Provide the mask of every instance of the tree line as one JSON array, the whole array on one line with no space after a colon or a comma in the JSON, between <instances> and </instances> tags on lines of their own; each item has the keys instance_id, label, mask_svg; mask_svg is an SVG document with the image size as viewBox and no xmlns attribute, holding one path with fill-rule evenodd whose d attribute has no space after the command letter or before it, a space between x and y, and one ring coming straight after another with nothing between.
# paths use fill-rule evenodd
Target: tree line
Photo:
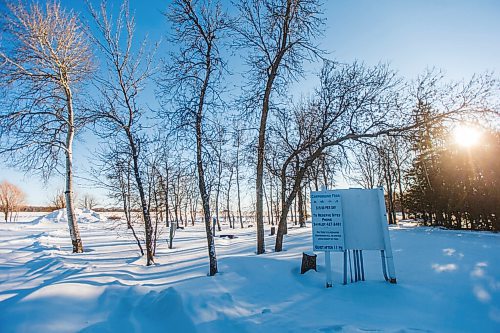
<instances>
[{"instance_id":1,"label":"tree line","mask_svg":"<svg viewBox=\"0 0 500 333\"><path fill-rule=\"evenodd\" d=\"M489 230L500 231L500 224L498 217L500 202L500 194L498 185L500 165L500 137L498 131L483 131L482 136L482 142L472 147L466 148L447 143L450 136L446 127L436 126L418 133L421 137L420 144L416 149L416 153L406 175L408 185L403 202L409 211L422 220L423 224L456 229Z\"/></svg>"},{"instance_id":2,"label":"tree line","mask_svg":"<svg viewBox=\"0 0 500 333\"><path fill-rule=\"evenodd\" d=\"M323 186L332 187L340 173L367 188L382 185L386 188L390 222L395 223L397 210L439 219L450 220L441 206L412 206L412 202L425 198L433 203L438 194L417 190L420 161L429 159L423 151L425 129L443 126L454 121L497 116L498 81L493 74L477 75L464 82L451 82L435 70L427 71L413 81L406 80L386 64L369 66L360 62L344 63L329 59L318 43L325 29L321 2L316 0L243 0L232 5L231 12L218 1L174 0L164 11L171 30L167 37L169 51L161 54L159 42L138 39L135 34L135 20L126 0L114 11L105 1L96 6L88 1L86 15L63 8L59 2L7 3L7 10L2 16L2 42L0 50L0 91L2 98L0 116L0 152L12 166L47 177L58 171L65 175L66 185L64 193L73 252L83 252L83 247L74 211L73 160L75 136L85 130L93 132L101 141L92 163L95 183L106 188L111 196L124 210L126 222L149 265L153 264L156 246L162 228L174 221L187 225L201 219L205 226L210 275L217 274L217 259L212 224L213 217L220 231L222 219L232 227L245 227L251 215L256 227L256 253L266 252L264 221L277 226L275 251L281 251L290 222L306 226L308 193ZM300 97L291 93L291 87L305 77L304 65L311 62L322 64L314 91L302 91ZM473 218L485 221L497 216L488 209L475 213L449 208L453 221ZM244 60L242 74L233 74L230 49ZM152 88L159 107L151 108L147 101ZM228 86L231 79L238 82L236 92ZM453 222L462 228L470 224Z\"/></svg>"}]
</instances>

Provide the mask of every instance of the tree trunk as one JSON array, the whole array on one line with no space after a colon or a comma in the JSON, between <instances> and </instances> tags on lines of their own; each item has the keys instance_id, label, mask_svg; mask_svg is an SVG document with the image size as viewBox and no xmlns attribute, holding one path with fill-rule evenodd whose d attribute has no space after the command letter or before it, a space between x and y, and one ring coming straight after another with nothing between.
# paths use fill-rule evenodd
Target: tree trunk
<instances>
[{"instance_id":1,"label":"tree trunk","mask_svg":"<svg viewBox=\"0 0 500 333\"><path fill-rule=\"evenodd\" d=\"M396 193L394 187L392 190L392 200L393 204L392 205L393 210L392 208L393 219L394 223L397 224L396 206Z\"/></svg>"},{"instance_id":2,"label":"tree trunk","mask_svg":"<svg viewBox=\"0 0 500 333\"><path fill-rule=\"evenodd\" d=\"M267 106L263 107L263 111L261 117L261 123L259 133L259 139L257 151L257 158L256 183L256 220L257 242L257 246L256 253L261 254L265 253L264 225L263 216L263 168L264 154L265 134L267 115Z\"/></svg>"},{"instance_id":3,"label":"tree trunk","mask_svg":"<svg viewBox=\"0 0 500 333\"><path fill-rule=\"evenodd\" d=\"M193 206L193 201L192 196L190 196L188 201L189 209L191 223L192 227L194 225L194 221Z\"/></svg>"},{"instance_id":4,"label":"tree trunk","mask_svg":"<svg viewBox=\"0 0 500 333\"><path fill-rule=\"evenodd\" d=\"M396 160L397 174L397 180L399 192L399 199L402 215L402 219L405 220L406 218L406 214L403 201L404 201L403 187L402 184L401 164L400 158L396 153L395 160Z\"/></svg>"},{"instance_id":5,"label":"tree trunk","mask_svg":"<svg viewBox=\"0 0 500 333\"><path fill-rule=\"evenodd\" d=\"M214 237L211 230L210 211L210 199L206 188L202 154L203 142L203 135L202 128L203 114L204 100L210 77L211 69L211 45L209 42L205 60L206 68L205 78L202 86L200 92L198 108L196 116L196 121L195 125L196 129L196 154L199 185L200 194L204 213L205 225L207 240L209 260L209 275L213 276L218 272Z\"/></svg>"},{"instance_id":6,"label":"tree trunk","mask_svg":"<svg viewBox=\"0 0 500 333\"><path fill-rule=\"evenodd\" d=\"M74 209L73 184L73 164L72 166L73 154L72 147L75 133L74 120L74 115L72 101L72 95L70 90L67 86L65 89L67 100L68 116L67 123L66 151L65 155L66 163L66 185L65 194L67 217L71 240L72 240L73 253L83 253L83 245L81 239L78 225Z\"/></svg>"},{"instance_id":7,"label":"tree trunk","mask_svg":"<svg viewBox=\"0 0 500 333\"><path fill-rule=\"evenodd\" d=\"M179 219L178 214L178 210L177 199L175 199L175 194L174 197L174 216L175 220L174 218L175 223L179 224L178 223Z\"/></svg>"},{"instance_id":8,"label":"tree trunk","mask_svg":"<svg viewBox=\"0 0 500 333\"><path fill-rule=\"evenodd\" d=\"M275 210L274 220L276 221L276 225L278 223L280 216L280 198L279 187L277 184L276 193ZM287 223L285 223L285 226L284 231L286 235L287 233ZM271 182L271 186L273 186L272 184Z\"/></svg>"},{"instance_id":9,"label":"tree trunk","mask_svg":"<svg viewBox=\"0 0 500 333\"><path fill-rule=\"evenodd\" d=\"M229 175L228 186L227 195L226 199L227 209L227 217L229 221L230 228L234 228L235 221L231 221L230 208L230 194L232 182L232 179L234 171L232 167L231 166L230 177Z\"/></svg>"},{"instance_id":10,"label":"tree trunk","mask_svg":"<svg viewBox=\"0 0 500 333\"><path fill-rule=\"evenodd\" d=\"M393 181L391 173L390 157L387 151L380 150L382 155L382 159L384 166L384 176L386 184L387 190L387 199L389 220L389 224L396 224L395 215L394 196Z\"/></svg>"},{"instance_id":11,"label":"tree trunk","mask_svg":"<svg viewBox=\"0 0 500 333\"><path fill-rule=\"evenodd\" d=\"M272 182L270 179L269 184L269 195L268 202L270 209L268 217L268 224L273 225L274 225L274 213L275 209L273 202L274 201L273 196L273 189Z\"/></svg>"},{"instance_id":12,"label":"tree trunk","mask_svg":"<svg viewBox=\"0 0 500 333\"><path fill-rule=\"evenodd\" d=\"M306 226L305 223L308 218L308 214L307 205L308 202L307 197L307 190L306 188L303 192L303 202L304 220L304 227Z\"/></svg>"},{"instance_id":13,"label":"tree trunk","mask_svg":"<svg viewBox=\"0 0 500 333\"><path fill-rule=\"evenodd\" d=\"M264 225L263 216L263 187L264 169L265 147L265 139L270 97L271 92L277 69L278 68L274 68L274 74L272 73L268 78L264 95L262 107L259 131L258 139L257 156L256 183L256 218L257 240L257 254L261 254L265 253Z\"/></svg>"},{"instance_id":14,"label":"tree trunk","mask_svg":"<svg viewBox=\"0 0 500 333\"><path fill-rule=\"evenodd\" d=\"M299 218L299 226L301 227L305 227L304 205L303 198L302 190L302 186L300 186L297 195L298 200Z\"/></svg>"},{"instance_id":15,"label":"tree trunk","mask_svg":"<svg viewBox=\"0 0 500 333\"><path fill-rule=\"evenodd\" d=\"M293 201L293 198L296 194L297 190L295 188L292 192L293 196L289 196L285 202L285 203L282 208L278 225L278 230L276 235L275 252L279 252L282 251L283 245L283 238L286 233L286 229L285 231L287 221L286 221L289 210L290 207Z\"/></svg>"},{"instance_id":16,"label":"tree trunk","mask_svg":"<svg viewBox=\"0 0 500 333\"><path fill-rule=\"evenodd\" d=\"M127 165L126 174L127 178L126 191L126 209L125 209L127 221L130 225L130 228L132 228L131 205L131 186L130 161L127 161ZM142 250L142 247L141 250L142 254L144 254Z\"/></svg>"},{"instance_id":17,"label":"tree trunk","mask_svg":"<svg viewBox=\"0 0 500 333\"><path fill-rule=\"evenodd\" d=\"M139 248L142 257L144 255L144 251L141 243L135 231L135 230L131 223L129 228L132 232L134 238Z\"/></svg>"},{"instance_id":18,"label":"tree trunk","mask_svg":"<svg viewBox=\"0 0 500 333\"><path fill-rule=\"evenodd\" d=\"M282 251L283 243L283 239L286 220L290 207L294 199L297 194L300 187L305 174L310 167L313 163L321 154L326 147L327 146L321 146L307 159L302 167L298 168L294 179L294 183L291 192L285 200L282 199L282 208L278 230L276 237L275 252L279 252ZM284 168L282 171L282 177L284 177ZM287 186L281 185L285 188Z\"/></svg>"},{"instance_id":19,"label":"tree trunk","mask_svg":"<svg viewBox=\"0 0 500 333\"><path fill-rule=\"evenodd\" d=\"M293 213L293 221L294 225L297 225L298 217L298 212L297 207L298 201L296 196L296 199L294 201L293 206L294 204Z\"/></svg>"},{"instance_id":20,"label":"tree trunk","mask_svg":"<svg viewBox=\"0 0 500 333\"><path fill-rule=\"evenodd\" d=\"M184 206L184 227L187 227L188 221L188 203L186 198L186 202Z\"/></svg>"},{"instance_id":21,"label":"tree trunk","mask_svg":"<svg viewBox=\"0 0 500 333\"><path fill-rule=\"evenodd\" d=\"M265 138L270 99L271 93L278 70L281 62L288 50L287 44L289 41L289 25L291 17L290 15L292 6L291 0L287 0L283 29L280 38L278 50L269 68L267 79L262 101L262 106L259 130L257 152L256 185L256 213L257 235L257 254L261 254L265 252L264 228L263 219L263 183L264 169L265 147Z\"/></svg>"},{"instance_id":22,"label":"tree trunk","mask_svg":"<svg viewBox=\"0 0 500 333\"><path fill-rule=\"evenodd\" d=\"M194 205L192 205L192 227L193 225L194 227L197 216L198 199L198 196L196 196L194 203Z\"/></svg>"},{"instance_id":23,"label":"tree trunk","mask_svg":"<svg viewBox=\"0 0 500 333\"><path fill-rule=\"evenodd\" d=\"M199 188L202 201L206 231L208 247L209 261L209 275L213 276L218 272L217 264L214 238L211 229L209 198L206 188L202 158L201 125L201 119L196 123L197 139L197 166L199 178Z\"/></svg>"},{"instance_id":24,"label":"tree trunk","mask_svg":"<svg viewBox=\"0 0 500 333\"><path fill-rule=\"evenodd\" d=\"M3 212L4 214L5 222L8 222L8 214L10 210L10 208L7 204L6 206L5 204Z\"/></svg>"},{"instance_id":25,"label":"tree trunk","mask_svg":"<svg viewBox=\"0 0 500 333\"><path fill-rule=\"evenodd\" d=\"M166 175L166 179L164 183L165 203L165 213L166 227L170 227L170 217L169 198L169 174L168 161L165 161Z\"/></svg>"},{"instance_id":26,"label":"tree trunk","mask_svg":"<svg viewBox=\"0 0 500 333\"><path fill-rule=\"evenodd\" d=\"M127 128L126 133L128 138L131 151L132 155L133 169L140 200L142 213L145 226L145 242L147 261L147 266L154 264L153 251L152 240L153 232L153 228L150 214L147 202L144 191L144 188L140 174L139 165L139 158L137 149L135 141L131 132Z\"/></svg>"},{"instance_id":27,"label":"tree trunk","mask_svg":"<svg viewBox=\"0 0 500 333\"><path fill-rule=\"evenodd\" d=\"M159 211L159 207L158 192L157 187L155 179L154 181L155 174L154 170L152 170L153 184L153 197L155 206L154 211L155 209L155 224L154 228L153 249L153 255L156 255L157 242L158 234Z\"/></svg>"},{"instance_id":28,"label":"tree trunk","mask_svg":"<svg viewBox=\"0 0 500 333\"><path fill-rule=\"evenodd\" d=\"M264 196L266 203L267 212L268 222L269 224L271 213L270 206L268 196L267 197L267 192L264 187Z\"/></svg>"},{"instance_id":29,"label":"tree trunk","mask_svg":"<svg viewBox=\"0 0 500 333\"><path fill-rule=\"evenodd\" d=\"M127 166L127 170L122 170L122 173L126 173L127 178L127 182L126 184L121 175L118 176L120 184L124 211L126 221L127 225L127 229L132 231L133 236L139 248L142 257L144 254L144 252L140 241L138 237L132 224L130 208L130 184L129 169Z\"/></svg>"},{"instance_id":30,"label":"tree trunk","mask_svg":"<svg viewBox=\"0 0 500 333\"><path fill-rule=\"evenodd\" d=\"M218 185L216 190L215 207L216 222L219 233L222 229L221 228L219 217L219 204L220 186L220 179L219 177Z\"/></svg>"},{"instance_id":31,"label":"tree trunk","mask_svg":"<svg viewBox=\"0 0 500 333\"><path fill-rule=\"evenodd\" d=\"M326 167L326 157L324 154L321 159L322 170L323 180L325 188L330 188L328 181L328 177Z\"/></svg>"},{"instance_id":32,"label":"tree trunk","mask_svg":"<svg viewBox=\"0 0 500 333\"><path fill-rule=\"evenodd\" d=\"M238 138L236 150L237 148L236 155L236 178L237 192L238 208L238 212L240 223L241 228L244 228L242 215L241 204L240 190L239 175L239 149L240 143Z\"/></svg>"}]
</instances>

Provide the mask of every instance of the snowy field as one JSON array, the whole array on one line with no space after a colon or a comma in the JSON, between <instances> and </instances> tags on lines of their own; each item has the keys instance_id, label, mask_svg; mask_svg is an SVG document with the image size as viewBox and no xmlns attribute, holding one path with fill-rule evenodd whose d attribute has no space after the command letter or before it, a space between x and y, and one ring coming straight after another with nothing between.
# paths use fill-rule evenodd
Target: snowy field
<instances>
[{"instance_id":1,"label":"snowy field","mask_svg":"<svg viewBox=\"0 0 500 333\"><path fill-rule=\"evenodd\" d=\"M80 229L86 253L73 255L63 214L57 212L25 223L0 223L0 332L302 332L500 332L500 234L454 231L401 225L390 230L398 281L396 286L383 281L379 253L365 253L366 281L342 286L341 254L333 256L334 288L325 289L324 255L318 254L318 272L310 271L303 275L299 275L302 252L311 250L311 228L291 228L286 239L284 252L272 253L274 237L266 237L268 254L255 256L255 229L226 229L221 233L237 235L234 239L216 238L219 273L214 277L205 276L208 271L206 243L202 225L177 231L173 250L169 250L165 241L159 245L155 267L146 267L131 236L124 227L93 212L81 214Z\"/></svg>"}]
</instances>

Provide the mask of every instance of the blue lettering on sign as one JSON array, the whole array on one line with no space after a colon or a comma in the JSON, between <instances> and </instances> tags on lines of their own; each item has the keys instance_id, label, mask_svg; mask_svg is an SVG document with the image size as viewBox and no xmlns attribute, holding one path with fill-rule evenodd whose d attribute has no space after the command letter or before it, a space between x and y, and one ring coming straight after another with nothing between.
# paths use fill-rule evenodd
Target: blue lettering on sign
<instances>
[{"instance_id":1,"label":"blue lettering on sign","mask_svg":"<svg viewBox=\"0 0 500 333\"><path fill-rule=\"evenodd\" d=\"M333 210L337 208L337 206L332 206L328 205L318 206L320 205L314 207L317 209L322 210Z\"/></svg>"},{"instance_id":2,"label":"blue lettering on sign","mask_svg":"<svg viewBox=\"0 0 500 333\"><path fill-rule=\"evenodd\" d=\"M344 251L343 246L333 245L315 245L314 248L314 250L320 251L335 250Z\"/></svg>"}]
</instances>

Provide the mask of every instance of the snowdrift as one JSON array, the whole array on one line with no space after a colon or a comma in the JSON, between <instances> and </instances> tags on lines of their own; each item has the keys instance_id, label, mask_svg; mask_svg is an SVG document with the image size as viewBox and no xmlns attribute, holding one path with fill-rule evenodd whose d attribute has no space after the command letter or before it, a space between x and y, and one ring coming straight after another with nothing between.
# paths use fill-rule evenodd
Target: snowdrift
<instances>
[{"instance_id":1,"label":"snowdrift","mask_svg":"<svg viewBox=\"0 0 500 333\"><path fill-rule=\"evenodd\" d=\"M67 212L65 208L56 210L44 216L38 218L33 221L32 224L43 224L62 223L67 224ZM104 221L107 219L100 214L88 209L75 209L75 213L77 217L78 223L94 223Z\"/></svg>"}]
</instances>

